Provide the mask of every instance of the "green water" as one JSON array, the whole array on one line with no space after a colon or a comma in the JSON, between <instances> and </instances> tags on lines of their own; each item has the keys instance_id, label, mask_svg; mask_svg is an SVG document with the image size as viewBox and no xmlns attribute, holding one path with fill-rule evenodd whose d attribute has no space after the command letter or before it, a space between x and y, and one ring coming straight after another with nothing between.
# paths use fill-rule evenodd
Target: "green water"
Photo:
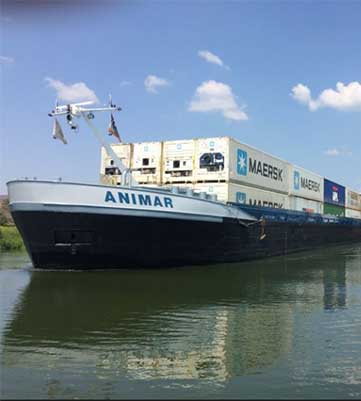
<instances>
[{"instance_id":1,"label":"green water","mask_svg":"<svg viewBox=\"0 0 361 401\"><path fill-rule=\"evenodd\" d=\"M163 270L117 271L35 271L29 264L26 254L0 254L0 329L1 375L0 398L254 398L361 398L361 245L353 245L247 263Z\"/></svg>"}]
</instances>

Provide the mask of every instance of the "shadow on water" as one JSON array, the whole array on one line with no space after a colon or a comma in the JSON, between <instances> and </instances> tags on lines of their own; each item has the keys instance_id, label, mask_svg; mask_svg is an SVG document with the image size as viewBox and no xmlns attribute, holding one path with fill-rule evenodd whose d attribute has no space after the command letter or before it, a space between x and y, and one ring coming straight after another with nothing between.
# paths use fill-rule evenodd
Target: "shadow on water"
<instances>
[{"instance_id":1,"label":"shadow on water","mask_svg":"<svg viewBox=\"0 0 361 401\"><path fill-rule=\"evenodd\" d=\"M5 325L2 342L4 377L12 377L4 391L9 395L16 395L15 377L25 370L44 372L36 379L29 379L29 383L40 386L38 394L67 397L67 391L74 395L66 375L70 373L80 387L86 383L82 395L105 397L107 394L103 386L93 388L93 393L86 393L93 383L111 383L108 396L119 396L119 386L122 382L124 394L133 395L129 381L174 381L205 380L216 385L241 376L261 374L273 369L293 352L298 312L310 313L314 310L329 311L348 308L348 281L360 279L361 248L357 246L344 247L238 264L178 268L166 270L110 271L26 271L30 276L28 284L23 288ZM49 377L57 377L54 391L54 380ZM128 380L128 387L121 380Z\"/></svg>"}]
</instances>

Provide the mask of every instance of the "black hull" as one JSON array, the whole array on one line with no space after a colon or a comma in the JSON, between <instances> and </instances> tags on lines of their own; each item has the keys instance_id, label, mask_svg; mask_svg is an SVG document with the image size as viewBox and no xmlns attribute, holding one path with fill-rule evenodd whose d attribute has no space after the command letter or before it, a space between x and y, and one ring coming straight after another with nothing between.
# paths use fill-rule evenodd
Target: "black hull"
<instances>
[{"instance_id":1,"label":"black hull","mask_svg":"<svg viewBox=\"0 0 361 401\"><path fill-rule=\"evenodd\" d=\"M158 268L187 265L197 265L215 263L234 262L287 254L293 252L312 249L320 246L361 240L361 226L353 226L338 224L321 224L281 222L267 222L265 226L265 238L261 240L261 226L257 224L247 226L234 219L224 219L222 223L176 219L81 213L72 213L33 211L14 211L12 215L17 226L21 233L34 266L38 268L100 269L109 268L142 268L147 267Z\"/></svg>"}]
</instances>

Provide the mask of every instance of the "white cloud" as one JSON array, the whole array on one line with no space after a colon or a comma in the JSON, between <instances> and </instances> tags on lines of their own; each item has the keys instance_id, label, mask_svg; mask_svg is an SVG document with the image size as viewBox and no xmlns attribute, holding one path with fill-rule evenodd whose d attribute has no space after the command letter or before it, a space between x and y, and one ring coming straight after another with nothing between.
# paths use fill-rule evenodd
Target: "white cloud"
<instances>
[{"instance_id":1,"label":"white cloud","mask_svg":"<svg viewBox=\"0 0 361 401\"><path fill-rule=\"evenodd\" d=\"M220 65L218 66L229 68L227 65L226 67L221 59L221 58L207 50L202 50L198 51L198 56L202 58L206 61L213 64Z\"/></svg>"},{"instance_id":2,"label":"white cloud","mask_svg":"<svg viewBox=\"0 0 361 401\"><path fill-rule=\"evenodd\" d=\"M238 121L247 120L248 116L237 103L231 87L223 83L211 80L202 83L197 89L189 106L188 110L195 112L221 112L225 118Z\"/></svg>"},{"instance_id":3,"label":"white cloud","mask_svg":"<svg viewBox=\"0 0 361 401\"><path fill-rule=\"evenodd\" d=\"M325 155L333 157L340 156L351 156L352 154L352 153L348 148L347 146L343 146L339 148L330 148L325 151Z\"/></svg>"},{"instance_id":4,"label":"white cloud","mask_svg":"<svg viewBox=\"0 0 361 401\"><path fill-rule=\"evenodd\" d=\"M327 149L324 153L328 156L337 156L341 153L340 152L337 148L329 148L331 149Z\"/></svg>"},{"instance_id":5,"label":"white cloud","mask_svg":"<svg viewBox=\"0 0 361 401\"><path fill-rule=\"evenodd\" d=\"M133 84L129 81L124 80L120 82L120 87L122 87L127 86Z\"/></svg>"},{"instance_id":6,"label":"white cloud","mask_svg":"<svg viewBox=\"0 0 361 401\"><path fill-rule=\"evenodd\" d=\"M297 101L308 106L311 111L315 111L320 108L331 108L342 111L361 111L361 83L356 81L346 84L346 85L339 81L336 85L336 89L327 89L321 92L317 99L312 99L311 92L309 88L303 84L299 84L293 87L291 95Z\"/></svg>"},{"instance_id":7,"label":"white cloud","mask_svg":"<svg viewBox=\"0 0 361 401\"><path fill-rule=\"evenodd\" d=\"M49 86L55 89L57 93L57 99L67 102L92 101L98 103L99 101L94 91L87 87L87 86L84 82L80 82L68 85L67 85L60 81L48 77L44 79L48 82Z\"/></svg>"},{"instance_id":8,"label":"white cloud","mask_svg":"<svg viewBox=\"0 0 361 401\"><path fill-rule=\"evenodd\" d=\"M144 84L147 91L153 93L157 93L157 89L161 87L168 86L170 85L170 82L165 79L158 77L154 75L148 75L145 79Z\"/></svg>"},{"instance_id":9,"label":"white cloud","mask_svg":"<svg viewBox=\"0 0 361 401\"><path fill-rule=\"evenodd\" d=\"M5 56L0 56L0 64L7 64L14 63L15 61L15 59L11 57Z\"/></svg>"}]
</instances>

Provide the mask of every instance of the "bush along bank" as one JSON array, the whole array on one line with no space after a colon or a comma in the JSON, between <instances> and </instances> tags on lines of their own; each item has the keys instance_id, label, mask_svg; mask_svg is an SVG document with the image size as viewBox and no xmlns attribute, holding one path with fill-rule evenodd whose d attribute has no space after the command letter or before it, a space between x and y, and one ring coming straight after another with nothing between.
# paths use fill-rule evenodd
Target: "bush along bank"
<instances>
[{"instance_id":1,"label":"bush along bank","mask_svg":"<svg viewBox=\"0 0 361 401\"><path fill-rule=\"evenodd\" d=\"M0 226L0 251L20 251L25 249L25 247L23 241L19 232L15 226Z\"/></svg>"}]
</instances>

